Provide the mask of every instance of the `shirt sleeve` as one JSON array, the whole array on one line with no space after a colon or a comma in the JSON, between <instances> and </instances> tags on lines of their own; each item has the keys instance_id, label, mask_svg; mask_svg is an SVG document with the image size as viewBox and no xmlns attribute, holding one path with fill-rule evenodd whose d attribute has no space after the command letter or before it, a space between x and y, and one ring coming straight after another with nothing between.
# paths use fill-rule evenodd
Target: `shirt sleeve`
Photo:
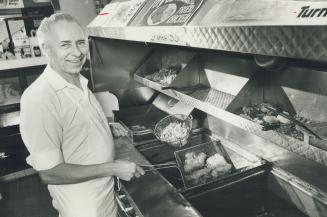
<instances>
[{"instance_id":1,"label":"shirt sleeve","mask_svg":"<svg viewBox=\"0 0 327 217\"><path fill-rule=\"evenodd\" d=\"M64 162L63 155L61 150L62 138L62 128L58 119L58 115L56 115L56 111L55 107L45 103L41 101L37 101L28 97L23 96L21 101L20 124L20 130L23 141L25 145L30 153L27 159L27 163L33 167L36 171L51 169L59 164Z\"/></svg>"}]
</instances>

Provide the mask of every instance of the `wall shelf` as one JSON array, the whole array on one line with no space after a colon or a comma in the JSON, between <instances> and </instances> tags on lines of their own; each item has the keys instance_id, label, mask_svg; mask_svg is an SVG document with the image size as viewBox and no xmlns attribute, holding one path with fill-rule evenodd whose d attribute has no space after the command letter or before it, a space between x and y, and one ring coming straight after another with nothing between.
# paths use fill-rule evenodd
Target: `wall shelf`
<instances>
[{"instance_id":1,"label":"wall shelf","mask_svg":"<svg viewBox=\"0 0 327 217\"><path fill-rule=\"evenodd\" d=\"M47 57L43 57L38 57L22 59L8 60L4 60L0 61L0 70L8 70L22 68L31 67L35 66L46 65L48 60L47 61Z\"/></svg>"}]
</instances>

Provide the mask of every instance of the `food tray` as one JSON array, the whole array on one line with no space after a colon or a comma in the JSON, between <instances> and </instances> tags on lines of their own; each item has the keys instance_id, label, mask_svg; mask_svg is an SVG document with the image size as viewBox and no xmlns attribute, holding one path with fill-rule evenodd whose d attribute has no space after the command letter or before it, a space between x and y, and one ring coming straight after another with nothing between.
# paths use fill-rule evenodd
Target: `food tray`
<instances>
[{"instance_id":1,"label":"food tray","mask_svg":"<svg viewBox=\"0 0 327 217\"><path fill-rule=\"evenodd\" d=\"M176 151L174 152L177 163L179 169L182 176L183 183L186 188L192 188L197 186L206 184L213 181L220 179L236 171L235 167L229 156L220 142L221 141L212 141L205 143L188 148ZM225 160L225 161L231 165L230 173L226 173L217 177L208 177L204 179L204 180L197 183L194 183L186 178L188 174L184 169L185 155L186 153L191 151L197 154L198 154L202 152L206 154L208 158L209 157L217 153L221 155Z\"/></svg>"},{"instance_id":2,"label":"food tray","mask_svg":"<svg viewBox=\"0 0 327 217\"><path fill-rule=\"evenodd\" d=\"M191 61L194 57L196 53L189 51L181 51L177 49L173 48L156 48L136 71L134 76L136 80L140 79L156 83L161 86L169 87L183 70ZM168 73L169 74L166 70L171 71L171 73L177 75L170 82L166 83L161 83L157 79L160 80L166 76L160 77L164 74ZM156 79L151 79L149 78L154 75L157 74ZM159 73L160 70L165 70L166 73Z\"/></svg>"}]
</instances>

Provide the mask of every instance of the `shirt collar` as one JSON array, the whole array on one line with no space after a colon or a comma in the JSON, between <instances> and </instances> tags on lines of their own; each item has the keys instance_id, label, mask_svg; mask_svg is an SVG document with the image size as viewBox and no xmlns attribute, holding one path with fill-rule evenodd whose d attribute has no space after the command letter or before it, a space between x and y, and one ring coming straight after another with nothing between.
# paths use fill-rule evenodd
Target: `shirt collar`
<instances>
[{"instance_id":1,"label":"shirt collar","mask_svg":"<svg viewBox=\"0 0 327 217\"><path fill-rule=\"evenodd\" d=\"M72 84L67 81L62 77L53 69L52 69L50 65L47 65L47 66L44 71L44 74L47 80L50 84L55 90L56 91L66 88L66 87L71 88L76 88L76 86ZM87 90L88 81L84 76L80 75L79 76L79 80L80 78L81 85L84 91Z\"/></svg>"}]
</instances>

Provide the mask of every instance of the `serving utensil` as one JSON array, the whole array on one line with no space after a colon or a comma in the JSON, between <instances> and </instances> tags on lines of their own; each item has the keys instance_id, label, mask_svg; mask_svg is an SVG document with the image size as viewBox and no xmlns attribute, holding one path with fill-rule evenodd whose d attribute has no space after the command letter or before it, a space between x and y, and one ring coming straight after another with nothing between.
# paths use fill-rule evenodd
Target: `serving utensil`
<instances>
[{"instance_id":1,"label":"serving utensil","mask_svg":"<svg viewBox=\"0 0 327 217\"><path fill-rule=\"evenodd\" d=\"M324 138L319 135L315 132L309 128L303 123L297 120L293 117L286 113L268 105L264 105L265 108L287 119L292 123L293 123L301 128L301 130L306 132L315 137L321 140L327 141L327 139Z\"/></svg>"},{"instance_id":2,"label":"serving utensil","mask_svg":"<svg viewBox=\"0 0 327 217\"><path fill-rule=\"evenodd\" d=\"M157 170L169 168L178 168L177 163L172 161L173 162L169 162L158 164L144 164L140 165L140 166L145 169L144 170L145 172Z\"/></svg>"}]
</instances>

